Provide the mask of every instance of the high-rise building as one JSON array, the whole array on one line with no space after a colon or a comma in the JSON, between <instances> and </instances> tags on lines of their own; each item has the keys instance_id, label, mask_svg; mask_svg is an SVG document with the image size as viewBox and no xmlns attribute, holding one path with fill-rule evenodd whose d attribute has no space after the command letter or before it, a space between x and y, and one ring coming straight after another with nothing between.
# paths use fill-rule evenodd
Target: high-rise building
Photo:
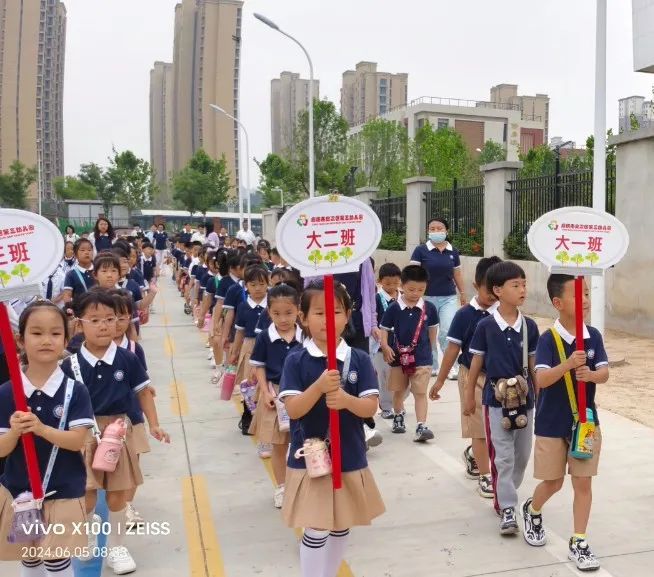
<instances>
[{"instance_id":1,"label":"high-rise building","mask_svg":"<svg viewBox=\"0 0 654 577\"><path fill-rule=\"evenodd\" d=\"M654 124L654 101L646 101L643 96L631 96L619 100L619 133L631 131L633 122L640 128L644 128Z\"/></svg>"},{"instance_id":2,"label":"high-rise building","mask_svg":"<svg viewBox=\"0 0 654 577\"><path fill-rule=\"evenodd\" d=\"M168 183L173 171L173 64L157 61L150 73L150 161L156 175L156 180L160 190L159 200L165 206L169 203L170 199Z\"/></svg>"},{"instance_id":3,"label":"high-rise building","mask_svg":"<svg viewBox=\"0 0 654 577\"><path fill-rule=\"evenodd\" d=\"M408 74L404 73L393 74L377 71L377 63L371 62L359 62L354 70L349 70L343 73L341 93L341 114L351 126L362 124L373 118L386 113L391 109L407 105Z\"/></svg>"},{"instance_id":4,"label":"high-rise building","mask_svg":"<svg viewBox=\"0 0 654 577\"><path fill-rule=\"evenodd\" d=\"M66 10L64 4L56 0L0 0L0 172L6 172L14 161L18 160L29 168L39 167L40 183L31 187L27 199L30 208L35 209L38 203L39 184L44 198L53 198L53 178L64 175L63 144L63 95L66 23Z\"/></svg>"},{"instance_id":5,"label":"high-rise building","mask_svg":"<svg viewBox=\"0 0 654 577\"><path fill-rule=\"evenodd\" d=\"M271 124L272 152L292 158L295 153L295 131L299 112L306 111L309 105L309 92L310 80L300 78L299 74L286 71L280 74L280 78L271 80ZM313 99L319 99L319 81L314 79L313 86Z\"/></svg>"},{"instance_id":6,"label":"high-rise building","mask_svg":"<svg viewBox=\"0 0 654 577\"><path fill-rule=\"evenodd\" d=\"M537 94L534 96L522 96L518 95L518 86L511 84L500 84L491 88L490 94L492 103L517 105L522 114L522 120L528 122L536 122L543 123L545 130L523 128L520 137L520 147L523 152L537 146L548 143L549 139L549 96L545 94Z\"/></svg>"},{"instance_id":7,"label":"high-rise building","mask_svg":"<svg viewBox=\"0 0 654 577\"><path fill-rule=\"evenodd\" d=\"M175 7L175 25L173 63L173 169L177 171L182 169L196 150L202 148L213 158L225 157L235 191L239 186L239 145L237 123L211 109L209 104L216 104L238 119L242 0L184 0Z\"/></svg>"}]
</instances>

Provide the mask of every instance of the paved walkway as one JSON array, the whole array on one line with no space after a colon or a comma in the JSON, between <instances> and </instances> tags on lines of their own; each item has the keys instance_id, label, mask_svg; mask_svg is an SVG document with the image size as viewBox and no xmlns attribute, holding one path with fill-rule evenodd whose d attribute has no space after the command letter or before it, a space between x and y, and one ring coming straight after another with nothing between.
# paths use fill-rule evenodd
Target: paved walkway
<instances>
[{"instance_id":1,"label":"paved walkway","mask_svg":"<svg viewBox=\"0 0 654 577\"><path fill-rule=\"evenodd\" d=\"M251 439L237 432L238 411L232 402L220 402L217 388L210 383L203 335L193 327L169 281L164 280L151 323L144 329L144 342L152 379L158 390L158 408L162 423L171 434L173 445L156 447L142 459L146 480L136 499L136 505L149 522L170 522L171 535L131 537L127 543L139 567L136 574L145 577L286 577L299 576L296 534L282 524L278 511L273 508L270 466L258 459ZM444 400L431 404L429 422L438 438L426 447L412 443L409 435L392 435L387 422L377 420L385 442L369 453L370 464L387 505L387 513L371 527L354 529L340 577L415 577L454 576L553 577L579 574L567 560L567 539L571 530L571 491L568 485L544 511L550 544L538 550L527 546L521 536L502 539L491 503L476 496L475 483L464 478L460 455L464 445L459 437L458 396L454 382L444 390ZM654 544L649 523L654 506L653 469L654 430L603 410L601 417L605 438L600 475L595 486L595 502L589 535L591 544L602 561L601 577L647 577L653 574ZM536 483L528 477L520 496L526 496ZM19 575L12 567L7 577Z\"/></svg>"}]
</instances>

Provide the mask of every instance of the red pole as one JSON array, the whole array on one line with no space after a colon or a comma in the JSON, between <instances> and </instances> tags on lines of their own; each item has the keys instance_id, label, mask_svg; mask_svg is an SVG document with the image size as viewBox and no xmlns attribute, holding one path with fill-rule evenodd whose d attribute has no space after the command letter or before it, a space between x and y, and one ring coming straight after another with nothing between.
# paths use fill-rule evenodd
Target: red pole
<instances>
[{"instance_id":1,"label":"red pole","mask_svg":"<svg viewBox=\"0 0 654 577\"><path fill-rule=\"evenodd\" d=\"M0 335L3 345L11 381L15 406L18 411L28 412L28 410L16 348L9 318L5 304L0 301ZM22 444L24 450L31 490L34 498L39 499L43 498L43 490L40 471L37 459L33 433L28 433L21 436Z\"/></svg>"},{"instance_id":2,"label":"red pole","mask_svg":"<svg viewBox=\"0 0 654 577\"><path fill-rule=\"evenodd\" d=\"M584 276L579 276L575 278L575 311L576 331L575 339L577 351L584 351L584 335L583 328L584 324L583 319L583 306ZM586 423L586 383L577 379L577 390L579 419L581 423Z\"/></svg>"},{"instance_id":3,"label":"red pole","mask_svg":"<svg viewBox=\"0 0 654 577\"><path fill-rule=\"evenodd\" d=\"M326 322L327 344L327 366L328 370L337 370L336 347L337 336L335 326L335 300L333 275L324 275L324 282L325 308ZM332 467L333 489L340 489L342 485L341 472L340 416L338 410L329 410L329 417Z\"/></svg>"}]
</instances>

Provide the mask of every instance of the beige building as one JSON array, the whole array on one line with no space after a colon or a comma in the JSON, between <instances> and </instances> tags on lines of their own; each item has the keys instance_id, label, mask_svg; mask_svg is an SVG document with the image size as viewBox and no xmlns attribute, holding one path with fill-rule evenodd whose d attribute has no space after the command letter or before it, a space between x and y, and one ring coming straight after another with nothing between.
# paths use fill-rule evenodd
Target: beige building
<instances>
[{"instance_id":1,"label":"beige building","mask_svg":"<svg viewBox=\"0 0 654 577\"><path fill-rule=\"evenodd\" d=\"M55 0L0 0L0 172L6 172L14 161L18 160L27 166L40 168L40 182L43 198L53 198L52 178L64 175L63 146L63 94L66 22L66 10L64 4ZM38 185L33 185L28 195L28 205L35 210L38 203Z\"/></svg>"},{"instance_id":2,"label":"beige building","mask_svg":"<svg viewBox=\"0 0 654 577\"><path fill-rule=\"evenodd\" d=\"M522 120L527 122L536 120L544 122L544 134L542 139L536 138L530 147L549 142L549 97L545 94L537 94L534 96L522 96L518 95L518 86L511 84L500 84L491 88L491 102L502 104L512 104L518 106L522 114ZM522 142L523 145L529 144Z\"/></svg>"},{"instance_id":3,"label":"beige building","mask_svg":"<svg viewBox=\"0 0 654 577\"><path fill-rule=\"evenodd\" d=\"M242 0L185 0L175 7L175 23L173 65L173 135L172 166L175 171L181 170L196 150L201 148L214 158L225 156L235 190L239 184L238 124L212 110L208 105L216 104L238 119L238 110Z\"/></svg>"},{"instance_id":4,"label":"beige building","mask_svg":"<svg viewBox=\"0 0 654 577\"><path fill-rule=\"evenodd\" d=\"M394 108L406 106L408 89L408 74L404 73L393 74L377 71L377 63L371 62L359 62L354 70L349 70L343 73L341 93L341 114L348 122L350 126L362 124L371 119L384 114Z\"/></svg>"},{"instance_id":5,"label":"beige building","mask_svg":"<svg viewBox=\"0 0 654 577\"><path fill-rule=\"evenodd\" d=\"M272 153L292 157L295 150L295 130L299 113L308 109L309 101L309 92L310 80L300 78L299 74L286 71L280 74L280 78L271 80L271 123ZM319 81L314 79L313 84L313 99L319 99Z\"/></svg>"},{"instance_id":6,"label":"beige building","mask_svg":"<svg viewBox=\"0 0 654 577\"><path fill-rule=\"evenodd\" d=\"M156 174L156 180L161 190L160 201L165 207L171 199L168 185L173 169L173 64L157 61L150 73L150 159L152 167Z\"/></svg>"}]
</instances>

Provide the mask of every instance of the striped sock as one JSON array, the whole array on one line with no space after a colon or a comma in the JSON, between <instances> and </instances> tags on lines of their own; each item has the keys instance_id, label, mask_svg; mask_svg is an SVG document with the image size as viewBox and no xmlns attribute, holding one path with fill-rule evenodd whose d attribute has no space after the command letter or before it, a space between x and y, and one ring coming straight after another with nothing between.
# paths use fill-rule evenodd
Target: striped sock
<instances>
[{"instance_id":1,"label":"striped sock","mask_svg":"<svg viewBox=\"0 0 654 577\"><path fill-rule=\"evenodd\" d=\"M21 577L46 577L45 569L43 563L41 559L23 559L21 565Z\"/></svg>"},{"instance_id":2,"label":"striped sock","mask_svg":"<svg viewBox=\"0 0 654 577\"><path fill-rule=\"evenodd\" d=\"M350 531L346 529L341 531L334 531L330 532L326 547L327 551L325 567L323 577L336 577L339 568L344 557Z\"/></svg>"},{"instance_id":3,"label":"striped sock","mask_svg":"<svg viewBox=\"0 0 654 577\"><path fill-rule=\"evenodd\" d=\"M307 528L304 533L300 548L300 555L301 573L302 577L316 577L322 575L325 567L326 561L327 550L325 546L329 537L329 531L319 531L311 528Z\"/></svg>"},{"instance_id":4,"label":"striped sock","mask_svg":"<svg viewBox=\"0 0 654 577\"><path fill-rule=\"evenodd\" d=\"M44 561L45 568L47 577L74 577L74 574L70 557L65 559L51 560Z\"/></svg>"}]
</instances>

